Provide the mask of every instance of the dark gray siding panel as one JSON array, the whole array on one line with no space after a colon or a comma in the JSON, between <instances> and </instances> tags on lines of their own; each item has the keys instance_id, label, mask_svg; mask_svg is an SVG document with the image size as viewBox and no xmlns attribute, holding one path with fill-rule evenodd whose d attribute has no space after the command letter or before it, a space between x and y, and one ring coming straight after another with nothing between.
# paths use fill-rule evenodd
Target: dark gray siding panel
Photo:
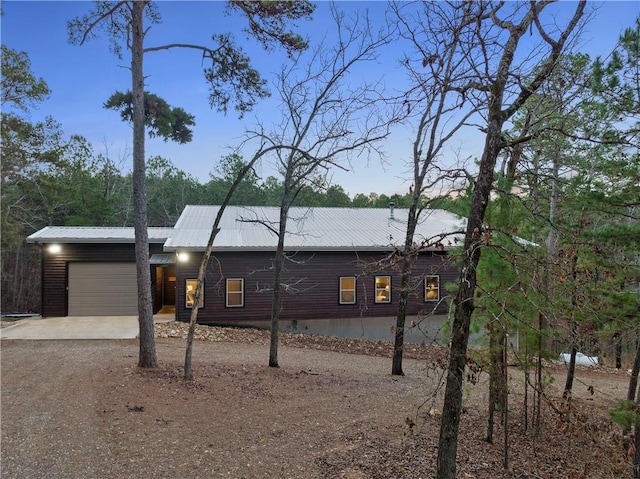
<instances>
[{"instance_id":1,"label":"dark gray siding panel","mask_svg":"<svg viewBox=\"0 0 640 479\"><path fill-rule=\"evenodd\" d=\"M380 266L381 254L365 252L298 252L287 261L283 275L284 292L281 319L285 320L354 318L367 317L395 316L397 312L400 282L399 265L391 260ZM273 269L272 264L273 252L241 252L236 253L219 253L212 256L205 283L204 307L199 310L198 321L205 324L220 322L270 320ZM441 281L441 296L445 295L445 283L455 280L457 273L455 267L446 261L449 257L443 254L427 252L419 256L414 265L414 289L411 293L408 304L408 315L425 313L446 314L448 301L442 301L435 310L436 303L424 303L424 274L439 274ZM189 321L190 309L185 308L185 280L197 277L201 255L193 255L188 263L178 263L176 292L177 318L183 321ZM225 308L225 278L243 278L245 285L244 308ZM375 275L388 275L392 277L392 302L387 304L374 304L374 279ZM357 295L355 304L339 305L339 280L340 276L357 276Z\"/></svg>"}]
</instances>

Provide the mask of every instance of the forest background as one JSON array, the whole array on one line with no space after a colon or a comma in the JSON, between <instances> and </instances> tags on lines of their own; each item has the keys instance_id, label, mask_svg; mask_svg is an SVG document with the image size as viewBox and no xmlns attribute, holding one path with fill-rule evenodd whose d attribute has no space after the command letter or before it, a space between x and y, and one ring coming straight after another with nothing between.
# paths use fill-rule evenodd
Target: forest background
<instances>
[{"instance_id":1,"label":"forest background","mask_svg":"<svg viewBox=\"0 0 640 479\"><path fill-rule=\"evenodd\" d=\"M37 247L24 244L25 237L46 225L104 226L132 226L132 181L130 167L130 151L110 148L107 144L95 145L81 135L68 135L54 117L43 118L39 106L57 94L50 91L46 81L30 71L29 55L2 46L2 311L37 311L39 307L39 264ZM637 183L637 144L638 86L634 62L638 58L631 39L627 39L628 52L619 58L612 57L618 46L597 59L579 51L588 42L576 41L569 79L559 74L553 81L563 84L573 83L573 87L555 96L567 106L561 116L569 128L550 125L565 138L561 140L548 135L549 126L539 122L535 134L519 154L527 160L516 166L513 189L524 212L517 217L519 235L534 242L571 230L567 224L549 229L550 215L540 215L554 204L564 210L551 213L555 218L569 218L568 208L584 210L584 217L602 210L613 215L609 220L622 224L634 223L633 200L624 200L618 209L588 204L575 187L587 177L598 180L599 195L607 195L625 181L627 185ZM208 181L198 178L176 166L171 157L157 155L147 159L148 225L171 227L186 204L220 204L228 188L243 164L242 151L220 156L216 165L211 161ZM295 200L295 205L346 207L387 207L391 200L399 207L409 207L411 198L411 175L405 160L400 161L395 155L379 166L380 173L396 179L399 162L406 171L405 193L389 195L368 191L349 196L343 188L331 180L340 168L310 178ZM279 206L284 182L270 167L260 165L246 177L232 199L231 204ZM449 209L466 216L468 203L463 200L473 182L476 155L458 152L465 157L448 158L445 164L459 166L461 162L467 176L452 187L427 191L429 207L442 206L446 196ZM607 70L596 97L593 84L583 80L600 63ZM3 25L11 32L13 11L26 6L9 3L2 14ZM601 4L588 14L587 30L606 14ZM348 9L374 8L371 15L382 17L383 5L353 4ZM609 11L633 11L632 2L614 2ZM511 125L509 135L514 136L527 120L525 113ZM506 175L511 150L505 149L502 156L501 172ZM469 125L472 130L467 139L482 136L476 125ZM403 41L397 30L396 35L387 45L394 47ZM554 164L549 149L564 156ZM327 15L325 5L316 14L324 21ZM355 174L371 172L347 165ZM168 152L181 147L165 143ZM278 103L276 95L267 101L273 106ZM304 22L304 29L312 32L315 27ZM597 100L585 113L585 104ZM455 156L455 151L450 149L444 156ZM116 114L105 109L105 114L115 118ZM389 166L396 166L394 175L389 173ZM532 189L534 175L538 185ZM601 216L599 222L610 221Z\"/></svg>"},{"instance_id":2,"label":"forest background","mask_svg":"<svg viewBox=\"0 0 640 479\"><path fill-rule=\"evenodd\" d=\"M579 268L592 281L581 280L593 293L609 295L616 291L615 298L590 303L589 311L604 304L618 317L628 317L637 302L638 280L638 221L639 173L637 145L640 89L638 85L638 19L635 26L621 33L619 45L606 57L590 58L587 54L576 52L565 58L563 71L557 74L523 112L519 113L504 135L513 138L523 133L529 140L504 149L489 223L514 231L527 240L547 245L537 255L568 259L577 248L590 252L581 256ZM47 225L88 226L133 226L132 178L127 155L114 158L107 147L97 147L80 135L66 135L62 126L51 116L42 121L31 121L31 114L51 93L45 79L32 72L28 55L2 46L2 312L38 312L40 301L40 263L38 246L25 244L25 237ZM148 225L172 226L186 204L220 204L234 179L245 163L241 151L221 157L205 183L175 166L170 158L155 155L147 159ZM293 204L300 206L359 207L387 207L392 200L398 208L410 206L412 198L411 185L405 194L358 193L351 198L340 185L332 183L332 171L323 171L305 181ZM275 174L262 177L254 170L245 177L231 200L231 205L280 206L284 181ZM446 189L425 191L424 204L430 207L443 207L465 216L468 212L469 195L473 180L473 160L466 159L464 174ZM578 271L556 270L554 278L563 284ZM491 264L489 254L480 266ZM628 295L622 302L617 293Z\"/></svg>"}]
</instances>

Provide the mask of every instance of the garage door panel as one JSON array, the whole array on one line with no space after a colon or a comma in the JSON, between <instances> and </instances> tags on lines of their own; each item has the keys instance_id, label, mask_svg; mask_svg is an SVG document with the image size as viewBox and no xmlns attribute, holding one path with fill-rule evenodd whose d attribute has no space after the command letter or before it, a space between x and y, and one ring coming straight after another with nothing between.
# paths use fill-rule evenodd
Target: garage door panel
<instances>
[{"instance_id":1,"label":"garage door panel","mask_svg":"<svg viewBox=\"0 0 640 479\"><path fill-rule=\"evenodd\" d=\"M122 263L95 262L91 263L69 263L69 316L110 316L137 315L137 296L136 267L135 263Z\"/></svg>"}]
</instances>

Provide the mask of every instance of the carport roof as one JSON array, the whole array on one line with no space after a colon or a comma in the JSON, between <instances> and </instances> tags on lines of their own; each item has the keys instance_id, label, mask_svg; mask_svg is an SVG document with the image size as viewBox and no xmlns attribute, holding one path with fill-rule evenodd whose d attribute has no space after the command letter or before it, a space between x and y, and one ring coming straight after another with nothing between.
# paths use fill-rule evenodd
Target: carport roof
<instances>
[{"instance_id":1,"label":"carport roof","mask_svg":"<svg viewBox=\"0 0 640 479\"><path fill-rule=\"evenodd\" d=\"M404 243L408 214L408 209L394 209L392 214L389 208L326 208L292 207L289 212L285 245L286 250L367 250L371 251L401 248ZM280 211L278 207L256 207L228 206L224 212L214 244L215 250L274 250L277 245L277 237L273 230L278 228ZM165 251L205 251L219 206L198 206L190 205L184 209L164 247ZM434 209L423 211L416 229L415 242L433 250L454 247L463 236L466 220L447 211Z\"/></svg>"},{"instance_id":2,"label":"carport roof","mask_svg":"<svg viewBox=\"0 0 640 479\"><path fill-rule=\"evenodd\" d=\"M62 226L48 226L27 237L27 242L44 244L51 243L135 243L135 233L133 227L84 227ZM161 227L149 227L148 234L150 243L164 243L173 232L173 228Z\"/></svg>"}]
</instances>

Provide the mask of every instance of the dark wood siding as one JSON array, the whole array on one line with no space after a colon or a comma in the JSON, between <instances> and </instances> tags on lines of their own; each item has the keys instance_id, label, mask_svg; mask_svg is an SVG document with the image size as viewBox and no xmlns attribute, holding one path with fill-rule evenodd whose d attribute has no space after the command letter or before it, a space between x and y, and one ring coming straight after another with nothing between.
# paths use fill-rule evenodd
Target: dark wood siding
<instances>
[{"instance_id":1,"label":"dark wood siding","mask_svg":"<svg viewBox=\"0 0 640 479\"><path fill-rule=\"evenodd\" d=\"M43 264L42 273L42 300L41 313L43 317L59 317L68 315L68 263L77 261L104 262L135 262L134 244L63 244L60 253L53 254L48 251L48 245L42 245ZM162 252L162 244L154 244L150 246L150 254ZM97 316L101 313L96 311Z\"/></svg>"},{"instance_id":2,"label":"dark wood siding","mask_svg":"<svg viewBox=\"0 0 640 479\"><path fill-rule=\"evenodd\" d=\"M287 290L283 295L281 320L326 319L395 316L397 312L400 280L398 265L388 261L384 267L373 266L382 258L383 253L361 252L298 252L286 263L283 280ZM199 310L199 322L205 324L221 322L269 320L271 308L272 270L273 252L239 252L235 253L219 253L212 256L205 281L204 307ZM437 303L424 303L424 275L440 274L441 296L445 295L445 283L456 280L457 272L454 266L448 263L446 254L427 252L419 256L413 267L414 287L408 302L408 315L415 315L423 313L447 314L447 301L443 301L434 309ZM178 320L189 321L190 309L185 308L185 279L196 279L201 255L191 255L190 262L177 264L176 306ZM225 278L243 278L245 287L244 307L227 309L225 298ZM392 301L386 304L374 304L374 279L376 275L387 275L392 277ZM339 304L339 280L340 276L353 276L357 278L356 304Z\"/></svg>"}]
</instances>

